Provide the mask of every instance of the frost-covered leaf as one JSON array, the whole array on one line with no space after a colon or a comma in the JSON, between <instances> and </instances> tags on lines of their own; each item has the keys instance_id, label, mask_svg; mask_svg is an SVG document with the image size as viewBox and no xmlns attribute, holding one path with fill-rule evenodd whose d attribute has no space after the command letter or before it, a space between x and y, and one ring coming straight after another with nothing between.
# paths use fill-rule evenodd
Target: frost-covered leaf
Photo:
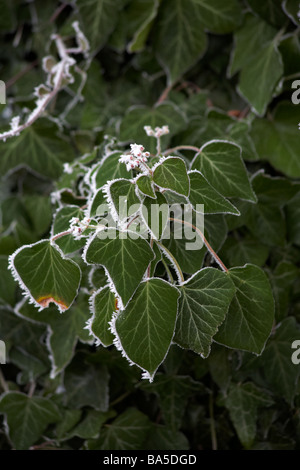
<instances>
[{"instance_id":1,"label":"frost-covered leaf","mask_svg":"<svg viewBox=\"0 0 300 470\"><path fill-rule=\"evenodd\" d=\"M211 345L213 337L224 320L235 291L235 287L230 278L227 274L214 268L206 268L199 271L180 286L181 297L179 303L179 309L174 340L179 346L190 349L204 357L209 355Z\"/></svg>"},{"instance_id":2,"label":"frost-covered leaf","mask_svg":"<svg viewBox=\"0 0 300 470\"><path fill-rule=\"evenodd\" d=\"M113 229L107 229L93 237L90 243L86 246L85 257L87 263L101 265L105 267L114 285L114 288L121 298L125 306L138 286L150 262L154 258L154 254L148 242L136 234L134 234Z\"/></svg>"},{"instance_id":3,"label":"frost-covered leaf","mask_svg":"<svg viewBox=\"0 0 300 470\"><path fill-rule=\"evenodd\" d=\"M108 346L112 344L114 337L111 332L109 323L112 319L113 314L116 310L117 306L117 302L114 294L113 294L108 286L99 289L99 290L94 293L90 301L91 309L93 315L89 322L89 328L94 337L98 339L103 346Z\"/></svg>"},{"instance_id":4,"label":"frost-covered leaf","mask_svg":"<svg viewBox=\"0 0 300 470\"><path fill-rule=\"evenodd\" d=\"M77 294L81 278L81 271L79 267L73 260L65 258L56 246L48 240L43 240L32 245L23 246L14 253L10 260L12 273L26 294L33 303L41 309L48 307L51 302L55 303L60 311L68 310Z\"/></svg>"},{"instance_id":5,"label":"frost-covered leaf","mask_svg":"<svg viewBox=\"0 0 300 470\"><path fill-rule=\"evenodd\" d=\"M72 218L77 218L81 220L83 217L83 213L79 206L70 205L72 206L65 206L59 209L55 214L52 229L52 236L53 236L66 231L70 229L70 222ZM64 254L68 254L78 250L83 247L86 240L84 238L80 240L75 240L72 234L69 234L57 239L55 242L64 253Z\"/></svg>"},{"instance_id":6,"label":"frost-covered leaf","mask_svg":"<svg viewBox=\"0 0 300 470\"><path fill-rule=\"evenodd\" d=\"M113 204L113 208L116 213L116 215L120 220L124 220L128 217L133 215L139 210L141 201L140 200L136 193L136 186L133 182L126 179L117 179L119 180L114 180L108 185L107 190L107 194L108 200Z\"/></svg>"},{"instance_id":7,"label":"frost-covered leaf","mask_svg":"<svg viewBox=\"0 0 300 470\"><path fill-rule=\"evenodd\" d=\"M177 313L177 302L179 295L179 291L173 286L164 280L156 278L152 278L141 283L127 307L118 314L115 318L113 326L113 330L117 336L117 345L123 352L130 362L134 363L145 371L145 376L152 380L158 367L164 359L169 349L173 337Z\"/></svg>"},{"instance_id":8,"label":"frost-covered leaf","mask_svg":"<svg viewBox=\"0 0 300 470\"><path fill-rule=\"evenodd\" d=\"M187 196L189 195L190 187L189 177L187 173L185 162L181 158L175 157L168 157L158 164L155 168L153 174L153 180L155 184L164 189L168 189L173 191L178 194L182 195Z\"/></svg>"},{"instance_id":9,"label":"frost-covered leaf","mask_svg":"<svg viewBox=\"0 0 300 470\"><path fill-rule=\"evenodd\" d=\"M239 211L227 200L211 186L204 176L197 170L193 170L188 173L190 181L190 192L189 199L191 203L197 211L196 204L204 204L204 214L229 213L239 215Z\"/></svg>"},{"instance_id":10,"label":"frost-covered leaf","mask_svg":"<svg viewBox=\"0 0 300 470\"><path fill-rule=\"evenodd\" d=\"M231 268L228 273L236 288L236 293L235 293L226 318L215 337L216 341L229 347L241 349L257 354L261 354L271 331L274 319L274 302L270 285L267 277L261 269L254 265L247 264L243 267Z\"/></svg>"},{"instance_id":11,"label":"frost-covered leaf","mask_svg":"<svg viewBox=\"0 0 300 470\"><path fill-rule=\"evenodd\" d=\"M199 170L213 187L225 197L235 197L255 202L256 198L250 184L245 166L241 157L241 148L235 144L225 141L211 141L202 146L199 152L195 157L192 163L192 169Z\"/></svg>"},{"instance_id":12,"label":"frost-covered leaf","mask_svg":"<svg viewBox=\"0 0 300 470\"><path fill-rule=\"evenodd\" d=\"M49 121L42 119L22 132L19 136L8 139L5 143L1 143L0 173L3 175L17 167L26 167L43 176L49 178L57 178L62 172L63 166L63 162L68 162L74 158L74 154L71 145L65 140L58 136L58 130L57 126Z\"/></svg>"}]
</instances>

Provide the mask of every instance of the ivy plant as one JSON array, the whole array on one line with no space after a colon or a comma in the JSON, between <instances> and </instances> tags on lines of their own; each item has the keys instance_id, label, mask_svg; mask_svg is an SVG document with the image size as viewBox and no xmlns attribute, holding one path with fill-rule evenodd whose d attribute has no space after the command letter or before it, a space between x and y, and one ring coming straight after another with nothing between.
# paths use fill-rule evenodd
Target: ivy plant
<instances>
[{"instance_id":1,"label":"ivy plant","mask_svg":"<svg viewBox=\"0 0 300 470\"><path fill-rule=\"evenodd\" d=\"M260 2L253 0L93 0L28 2L0 0L1 82L6 96L0 96L0 215L0 345L4 345L5 359L0 371L0 449L172 450L229 449L300 449L299 343L300 190L299 125L299 4L291 0Z\"/></svg>"}]
</instances>

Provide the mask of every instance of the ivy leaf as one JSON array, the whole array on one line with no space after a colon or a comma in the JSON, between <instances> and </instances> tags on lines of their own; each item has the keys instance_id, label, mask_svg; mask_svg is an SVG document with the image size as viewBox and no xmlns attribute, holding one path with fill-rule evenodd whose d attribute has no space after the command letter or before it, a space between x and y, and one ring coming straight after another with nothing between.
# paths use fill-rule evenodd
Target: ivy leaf
<instances>
[{"instance_id":1,"label":"ivy leaf","mask_svg":"<svg viewBox=\"0 0 300 470\"><path fill-rule=\"evenodd\" d=\"M51 236L53 236L68 230L70 227L70 221L73 217L81 219L83 218L83 212L79 207L74 205L66 206L59 209L55 214L53 223ZM68 254L78 250L84 246L86 240L84 238L80 240L75 240L72 234L69 234L57 239L55 242L64 253L64 254Z\"/></svg>"},{"instance_id":2,"label":"ivy leaf","mask_svg":"<svg viewBox=\"0 0 300 470\"><path fill-rule=\"evenodd\" d=\"M275 168L291 178L296 178L300 176L299 141L299 131L297 125L299 118L299 110L296 106L288 102L281 102L276 108L271 120L267 119L255 119L252 126L252 130L251 134L258 153L261 159L266 159Z\"/></svg>"},{"instance_id":3,"label":"ivy leaf","mask_svg":"<svg viewBox=\"0 0 300 470\"><path fill-rule=\"evenodd\" d=\"M236 46L231 61L231 74L240 70L240 76L238 89L250 104L254 110L259 115L264 115L268 104L271 100L274 93L275 88L283 74L283 64L277 41L271 32L276 32L262 21L250 15L249 15L245 24L235 36Z\"/></svg>"},{"instance_id":4,"label":"ivy leaf","mask_svg":"<svg viewBox=\"0 0 300 470\"><path fill-rule=\"evenodd\" d=\"M109 380L109 375L105 365L90 365L84 362L78 355L77 360L73 361L66 369L64 374L65 400L67 406L71 408L81 408L85 406L89 406L99 411L105 412L108 410L109 400L109 390L108 386Z\"/></svg>"},{"instance_id":5,"label":"ivy leaf","mask_svg":"<svg viewBox=\"0 0 300 470\"><path fill-rule=\"evenodd\" d=\"M241 213L227 200L211 186L204 176L197 170L193 170L188 173L190 180L190 192L189 199L191 203L197 212L197 204L204 204L204 213L214 214L219 213L228 213L238 215Z\"/></svg>"},{"instance_id":6,"label":"ivy leaf","mask_svg":"<svg viewBox=\"0 0 300 470\"><path fill-rule=\"evenodd\" d=\"M154 259L154 254L148 242L136 234L132 239L132 234L128 232L122 232L112 229L108 229L95 235L86 246L84 255L85 259L88 264L97 264L105 267L113 283L117 293L121 298L125 306L138 286L149 264Z\"/></svg>"},{"instance_id":7,"label":"ivy leaf","mask_svg":"<svg viewBox=\"0 0 300 470\"><path fill-rule=\"evenodd\" d=\"M256 430L257 412L260 407L269 407L274 403L271 397L266 394L264 390L257 388L254 384L249 382L250 383L238 384L232 384L225 399L225 406L229 409L230 416L238 435L239 439L246 449L251 448L256 435Z\"/></svg>"},{"instance_id":8,"label":"ivy leaf","mask_svg":"<svg viewBox=\"0 0 300 470\"><path fill-rule=\"evenodd\" d=\"M102 47L117 23L118 16L118 12L122 7L122 0L77 0L76 4L79 10L79 14L82 21L83 30L90 43L92 51L97 51ZM112 10L115 14L111 14Z\"/></svg>"},{"instance_id":9,"label":"ivy leaf","mask_svg":"<svg viewBox=\"0 0 300 470\"><path fill-rule=\"evenodd\" d=\"M275 301L275 317L277 322L281 321L284 318L288 315L289 309L289 305L291 302L291 295L293 288L294 283L299 277L299 270L293 263L282 261L276 267L273 271L269 270L267 272L269 276L272 287L274 297Z\"/></svg>"},{"instance_id":10,"label":"ivy leaf","mask_svg":"<svg viewBox=\"0 0 300 470\"><path fill-rule=\"evenodd\" d=\"M206 35L201 25L201 18L202 10L194 0L165 0L162 4L159 14L158 22L156 26L156 33L154 46L157 58L165 70L168 78L168 84L170 85L177 81L190 67L194 65L197 61L205 52L207 43Z\"/></svg>"},{"instance_id":11,"label":"ivy leaf","mask_svg":"<svg viewBox=\"0 0 300 470\"><path fill-rule=\"evenodd\" d=\"M58 410L55 404L46 398L38 397L29 397L23 393L15 392L9 392L2 395L0 402L0 413L6 414L6 419L9 437L14 447L18 450L26 450L40 438L42 434L49 424L59 421L61 418Z\"/></svg>"},{"instance_id":12,"label":"ivy leaf","mask_svg":"<svg viewBox=\"0 0 300 470\"><path fill-rule=\"evenodd\" d=\"M155 184L164 189L168 189L176 193L181 195L188 196L190 189L189 176L188 176L185 163L183 159L176 157L167 157L155 167L153 174L153 180Z\"/></svg>"},{"instance_id":13,"label":"ivy leaf","mask_svg":"<svg viewBox=\"0 0 300 470\"><path fill-rule=\"evenodd\" d=\"M143 383L141 388L151 393L155 393L159 398L160 405L162 412L164 421L169 428L171 430L175 433L181 426L187 403L190 396L194 394L200 395L206 392L205 388L201 382L196 382L188 376L168 376L160 374L156 376L154 384Z\"/></svg>"},{"instance_id":14,"label":"ivy leaf","mask_svg":"<svg viewBox=\"0 0 300 470\"><path fill-rule=\"evenodd\" d=\"M92 335L105 347L110 346L113 342L114 337L110 331L109 324L112 319L113 314L116 310L116 299L114 294L113 294L108 286L98 289L92 296L90 303L90 308L92 313L92 317L89 321L89 328Z\"/></svg>"},{"instance_id":15,"label":"ivy leaf","mask_svg":"<svg viewBox=\"0 0 300 470\"><path fill-rule=\"evenodd\" d=\"M202 147L192 162L192 169L199 170L213 187L225 197L234 197L256 202L256 197L251 187L245 166L241 157L241 148L235 144L225 141L219 141L215 140L207 143Z\"/></svg>"},{"instance_id":16,"label":"ivy leaf","mask_svg":"<svg viewBox=\"0 0 300 470\"><path fill-rule=\"evenodd\" d=\"M297 391L297 385L299 377L300 369L298 364L293 364L292 359L292 354L294 351L291 347L293 341L298 340L300 331L299 326L294 317L288 317L281 322L277 327L274 334L267 343L266 348L262 356L257 359L257 365L261 366L267 382L276 395L283 396L288 403L293 405L293 401Z\"/></svg>"},{"instance_id":17,"label":"ivy leaf","mask_svg":"<svg viewBox=\"0 0 300 470\"><path fill-rule=\"evenodd\" d=\"M10 258L10 267L14 277L26 294L32 301L41 310L48 307L50 303L54 302L61 312L69 308L77 294L81 278L81 271L79 267L73 260L65 258L60 250L48 240L42 240L32 245L26 245L17 250Z\"/></svg>"},{"instance_id":18,"label":"ivy leaf","mask_svg":"<svg viewBox=\"0 0 300 470\"><path fill-rule=\"evenodd\" d=\"M263 271L255 265L248 264L243 267L231 268L228 273L236 288L236 293L235 293L226 318L215 338L216 341L229 347L236 348L252 352L258 355L262 353L266 342L271 332L274 318L274 302L270 285L267 277Z\"/></svg>"},{"instance_id":19,"label":"ivy leaf","mask_svg":"<svg viewBox=\"0 0 300 470\"><path fill-rule=\"evenodd\" d=\"M179 310L174 340L179 346L190 349L204 357L209 355L211 345L213 337L224 320L235 291L233 283L228 275L214 268L204 268L195 274L180 286L181 297L179 303Z\"/></svg>"},{"instance_id":20,"label":"ivy leaf","mask_svg":"<svg viewBox=\"0 0 300 470\"><path fill-rule=\"evenodd\" d=\"M117 338L117 345L123 352L130 362L134 363L145 371L144 376L152 381L156 371L159 366L164 359L169 349L173 337L177 313L177 302L179 294L178 290L167 282L161 279L153 278L141 283L128 305L114 320L113 329Z\"/></svg>"},{"instance_id":21,"label":"ivy leaf","mask_svg":"<svg viewBox=\"0 0 300 470\"><path fill-rule=\"evenodd\" d=\"M103 158L99 164L93 169L92 175L92 182L95 188L100 188L105 185L107 181L116 179L121 178L126 178L130 177L130 173L126 170L126 166L122 163L118 161L123 152L116 151L111 153Z\"/></svg>"},{"instance_id":22,"label":"ivy leaf","mask_svg":"<svg viewBox=\"0 0 300 470\"><path fill-rule=\"evenodd\" d=\"M154 450L164 450L168 451L173 450L177 450L181 451L190 449L189 443L185 435L181 432L174 432L170 427L166 426L159 425L152 423L152 427L150 435L147 440L145 449Z\"/></svg>"},{"instance_id":23,"label":"ivy leaf","mask_svg":"<svg viewBox=\"0 0 300 470\"><path fill-rule=\"evenodd\" d=\"M148 417L136 409L134 408L129 408L120 415L108 426L102 429L98 445L98 449L107 450L138 450L144 448L144 443L150 430L150 422Z\"/></svg>"},{"instance_id":24,"label":"ivy leaf","mask_svg":"<svg viewBox=\"0 0 300 470\"><path fill-rule=\"evenodd\" d=\"M149 197L154 199L156 198L156 194L153 188L153 183L151 179L148 175L141 175L136 179L136 183L140 191L145 195Z\"/></svg>"},{"instance_id":25,"label":"ivy leaf","mask_svg":"<svg viewBox=\"0 0 300 470\"><path fill-rule=\"evenodd\" d=\"M230 0L225 2L222 0L213 0L208 3L206 0L194 0L195 4L199 5L201 8L201 21L204 25L206 29L214 33L221 34L225 34L231 32L239 26L241 22L242 18L242 10L241 6L237 0Z\"/></svg>"},{"instance_id":26,"label":"ivy leaf","mask_svg":"<svg viewBox=\"0 0 300 470\"><path fill-rule=\"evenodd\" d=\"M132 14L135 16L137 25L134 35L127 47L128 52L132 53L141 51L144 47L144 46L157 14L160 2L160 0L144 0L142 1L138 0L134 1L130 4ZM131 20L132 22L132 15Z\"/></svg>"},{"instance_id":27,"label":"ivy leaf","mask_svg":"<svg viewBox=\"0 0 300 470\"><path fill-rule=\"evenodd\" d=\"M0 295L0 304L9 304L13 306L16 300L15 294L16 296L16 285L12 277L10 272L8 270L8 256L0 256L0 270L1 274Z\"/></svg>"},{"instance_id":28,"label":"ivy leaf","mask_svg":"<svg viewBox=\"0 0 300 470\"><path fill-rule=\"evenodd\" d=\"M179 108L170 102L168 103L163 103L152 108L149 108L144 106L132 107L125 115L120 125L120 140L125 141L136 142L143 145L151 154L156 154L156 142L154 138L147 136L144 130L144 126L150 126L154 129L156 127L161 127L168 123L170 133L161 137L161 142L163 146L167 146L170 141L170 138L185 127L185 119Z\"/></svg>"},{"instance_id":29,"label":"ivy leaf","mask_svg":"<svg viewBox=\"0 0 300 470\"><path fill-rule=\"evenodd\" d=\"M74 154L70 145L67 141L59 137L57 126L51 122L45 119L41 119L23 131L19 136L8 139L6 142L1 144L2 149L2 153L0 161L0 173L3 175L14 168L22 166L22 167L29 168L40 175L50 178L57 178L62 172L64 162L70 161L74 158Z\"/></svg>"},{"instance_id":30,"label":"ivy leaf","mask_svg":"<svg viewBox=\"0 0 300 470\"><path fill-rule=\"evenodd\" d=\"M108 199L113 205L113 207L117 214L117 219L123 220L135 214L140 208L141 202L135 191L136 191L136 184L126 179L119 179L113 181L108 184L107 189L107 193Z\"/></svg>"},{"instance_id":31,"label":"ivy leaf","mask_svg":"<svg viewBox=\"0 0 300 470\"><path fill-rule=\"evenodd\" d=\"M52 379L65 368L71 360L74 354L75 347L79 338L84 343L91 343L91 338L88 331L85 328L90 315L87 306L87 295L80 293L74 305L66 312L62 315L58 314L55 308L50 306L48 310L40 312L32 305L27 302L20 303L16 313L23 318L35 323L46 324L48 332L47 339L47 347L49 350L52 366L51 375Z\"/></svg>"},{"instance_id":32,"label":"ivy leaf","mask_svg":"<svg viewBox=\"0 0 300 470\"><path fill-rule=\"evenodd\" d=\"M155 239L160 240L168 222L169 216L169 207L167 203L166 199L162 193L157 192L156 195L157 196L155 200L149 197L145 197L143 201L142 209L142 213L143 219L150 230Z\"/></svg>"},{"instance_id":33,"label":"ivy leaf","mask_svg":"<svg viewBox=\"0 0 300 470\"><path fill-rule=\"evenodd\" d=\"M256 238L246 237L243 239L236 239L230 236L225 242L220 252L220 256L224 263L229 266L239 266L245 263L256 264L254 265L263 266L267 260L268 256L269 256L270 248L262 243L258 244Z\"/></svg>"}]
</instances>

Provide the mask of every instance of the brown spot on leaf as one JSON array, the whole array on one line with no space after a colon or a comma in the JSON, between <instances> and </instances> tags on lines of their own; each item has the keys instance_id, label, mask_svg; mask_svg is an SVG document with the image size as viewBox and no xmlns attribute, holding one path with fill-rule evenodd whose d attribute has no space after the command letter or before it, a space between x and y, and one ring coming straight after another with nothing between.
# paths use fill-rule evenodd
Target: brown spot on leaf
<instances>
[{"instance_id":1,"label":"brown spot on leaf","mask_svg":"<svg viewBox=\"0 0 300 470\"><path fill-rule=\"evenodd\" d=\"M62 311L63 310L66 310L68 307L65 303L59 300L55 299L51 296L43 296L45 297L40 297L37 301L41 306L45 308L49 307L50 302L51 303L54 303L60 307Z\"/></svg>"}]
</instances>

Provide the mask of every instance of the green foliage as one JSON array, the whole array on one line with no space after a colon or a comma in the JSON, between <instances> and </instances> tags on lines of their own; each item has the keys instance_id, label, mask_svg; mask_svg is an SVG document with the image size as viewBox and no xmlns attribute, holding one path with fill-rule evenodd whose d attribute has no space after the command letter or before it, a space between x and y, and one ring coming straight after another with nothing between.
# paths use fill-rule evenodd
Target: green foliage
<instances>
[{"instance_id":1,"label":"green foliage","mask_svg":"<svg viewBox=\"0 0 300 470\"><path fill-rule=\"evenodd\" d=\"M299 415L300 395L296 344L300 339L300 222L299 111L291 99L299 73L298 3L293 1L223 0L78 0L74 2L0 0L1 79L7 84L6 104L0 104L0 273L0 340L5 342L7 359L0 369L0 450L34 448L107 450L300 449ZM175 209L171 214L160 209L169 205Z\"/></svg>"}]
</instances>

